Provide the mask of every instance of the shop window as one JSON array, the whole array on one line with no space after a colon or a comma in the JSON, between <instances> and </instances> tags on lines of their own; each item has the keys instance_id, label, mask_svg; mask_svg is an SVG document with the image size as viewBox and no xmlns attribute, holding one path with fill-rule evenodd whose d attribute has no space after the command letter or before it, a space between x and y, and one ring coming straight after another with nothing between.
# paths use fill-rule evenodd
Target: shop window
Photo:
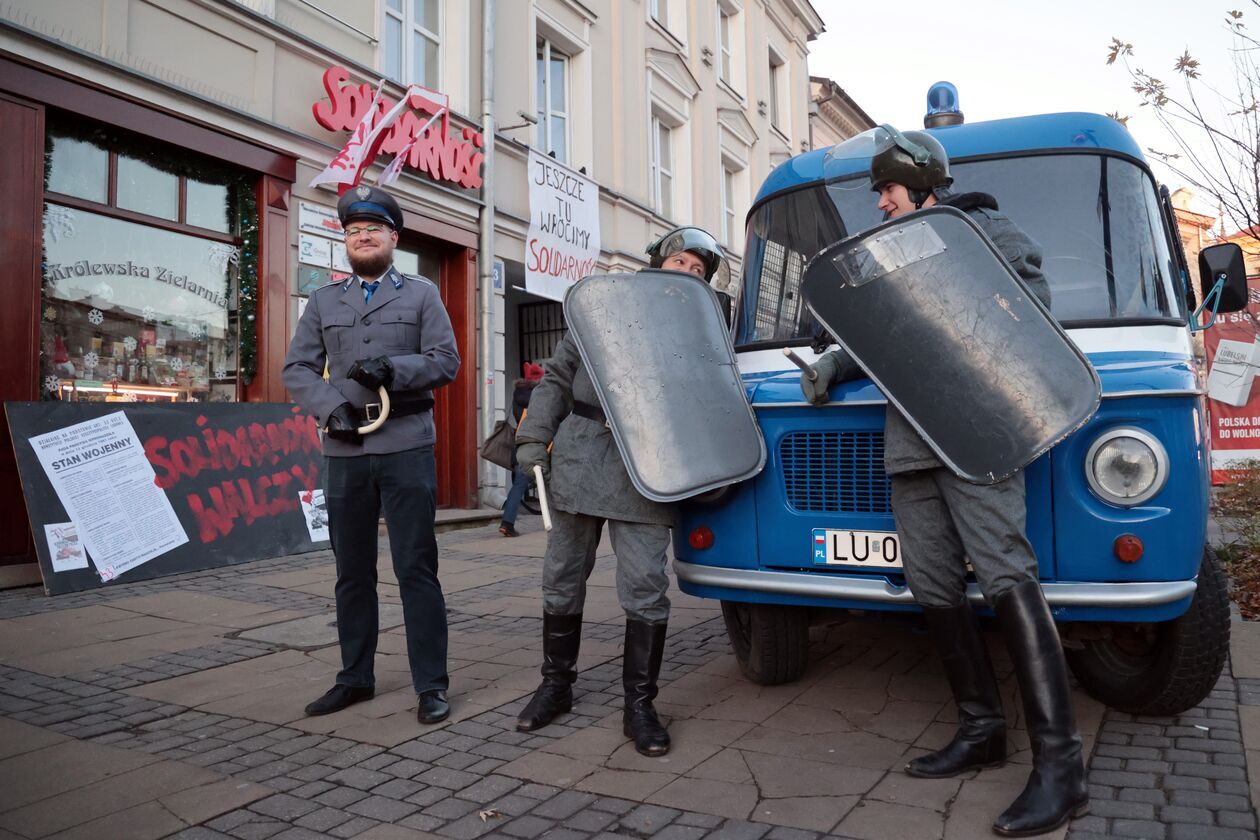
<instances>
[{"instance_id":1,"label":"shop window","mask_svg":"<svg viewBox=\"0 0 1260 840\"><path fill-rule=\"evenodd\" d=\"M235 296L235 272L230 269L234 246L49 202L45 211L45 269L41 333L47 399L106 401L198 401L235 399L235 382L229 374L234 348L231 309ZM59 225L63 232L54 239L50 229Z\"/></svg>"},{"instance_id":2,"label":"shop window","mask_svg":"<svg viewBox=\"0 0 1260 840\"><path fill-rule=\"evenodd\" d=\"M228 189L227 185L204 183L190 177L186 181L186 222L190 225L226 233L230 232L230 223L228 209Z\"/></svg>"},{"instance_id":3,"label":"shop window","mask_svg":"<svg viewBox=\"0 0 1260 840\"><path fill-rule=\"evenodd\" d=\"M174 221L179 221L179 176L163 171L142 161L120 154L117 159L117 194L116 203L119 208Z\"/></svg>"},{"instance_id":4,"label":"shop window","mask_svg":"<svg viewBox=\"0 0 1260 840\"><path fill-rule=\"evenodd\" d=\"M53 137L48 163L50 174L47 190L105 204L108 197L109 169L109 155L107 151L87 141L71 137Z\"/></svg>"},{"instance_id":5,"label":"shop window","mask_svg":"<svg viewBox=\"0 0 1260 840\"><path fill-rule=\"evenodd\" d=\"M439 53L440 41L439 0L386 0L384 14L383 69L387 76L403 84L417 84L434 89L439 88Z\"/></svg>"},{"instance_id":6,"label":"shop window","mask_svg":"<svg viewBox=\"0 0 1260 840\"><path fill-rule=\"evenodd\" d=\"M41 309L41 370L43 399L103 401L230 401L236 398L238 376L253 372L239 358L239 284L242 270L255 257L257 220L253 217L253 178L153 140L72 124L52 116L47 133L48 164L43 243L44 269ZM104 175L105 192L85 189L88 160Z\"/></svg>"},{"instance_id":7,"label":"shop window","mask_svg":"<svg viewBox=\"0 0 1260 840\"><path fill-rule=\"evenodd\" d=\"M568 163L569 110L568 97L569 57L554 47L550 41L544 38L537 38L536 72L537 134L537 147L544 152L552 154L561 163Z\"/></svg>"}]
</instances>

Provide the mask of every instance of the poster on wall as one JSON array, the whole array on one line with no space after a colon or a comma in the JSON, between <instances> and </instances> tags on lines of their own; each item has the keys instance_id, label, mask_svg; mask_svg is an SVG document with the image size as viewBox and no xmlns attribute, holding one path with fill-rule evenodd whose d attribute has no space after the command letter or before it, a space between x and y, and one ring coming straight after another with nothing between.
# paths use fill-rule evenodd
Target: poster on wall
<instances>
[{"instance_id":1,"label":"poster on wall","mask_svg":"<svg viewBox=\"0 0 1260 840\"><path fill-rule=\"evenodd\" d=\"M302 201L299 205L299 228L301 232L312 233L339 238L343 236L343 230L336 212L335 208Z\"/></svg>"},{"instance_id":2,"label":"poster on wall","mask_svg":"<svg viewBox=\"0 0 1260 840\"><path fill-rule=\"evenodd\" d=\"M57 594L327 548L326 530L318 527L320 504L312 494L321 488L322 443L314 419L289 403L135 403L120 410L117 404L48 401L5 403L45 591Z\"/></svg>"},{"instance_id":3,"label":"poster on wall","mask_svg":"<svg viewBox=\"0 0 1260 840\"><path fill-rule=\"evenodd\" d=\"M331 240L316 236L301 234L299 238L299 263L327 267L331 266L332 252L332 244Z\"/></svg>"},{"instance_id":4,"label":"poster on wall","mask_svg":"<svg viewBox=\"0 0 1260 840\"><path fill-rule=\"evenodd\" d=\"M1216 323L1204 332L1204 344L1209 366L1206 385L1211 444L1212 479L1214 484L1228 483L1230 472L1248 461L1260 461L1260 359L1260 276L1249 278L1249 304L1243 311L1218 315Z\"/></svg>"},{"instance_id":5,"label":"poster on wall","mask_svg":"<svg viewBox=\"0 0 1260 840\"><path fill-rule=\"evenodd\" d=\"M530 223L525 252L526 291L557 301L563 300L565 292L574 282L596 272L600 248L599 205L598 185L581 174L558 163L555 159L531 149L528 164Z\"/></svg>"}]
</instances>

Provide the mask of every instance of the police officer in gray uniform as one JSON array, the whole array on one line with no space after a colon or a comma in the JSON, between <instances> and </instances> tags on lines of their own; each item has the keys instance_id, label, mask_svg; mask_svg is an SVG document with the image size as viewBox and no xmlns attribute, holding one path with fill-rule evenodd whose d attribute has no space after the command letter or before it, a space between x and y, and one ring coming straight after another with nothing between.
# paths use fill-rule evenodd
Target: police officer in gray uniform
<instances>
[{"instance_id":1,"label":"police officer in gray uniform","mask_svg":"<svg viewBox=\"0 0 1260 840\"><path fill-rule=\"evenodd\" d=\"M617 592L626 617L623 659L624 714L623 731L642 755L659 756L669 751L670 739L653 706L669 618L667 551L675 515L673 506L650 501L635 489L614 440L590 376L570 335L559 343L531 397L527 413L516 435L518 464L532 475L534 466L542 466L554 523L545 552L542 589L544 594L542 683L518 718L517 730L531 732L571 709L586 590L604 523L608 523L617 563ZM651 267L692 273L708 282L723 263L722 250L710 233L688 226L669 232L648 248Z\"/></svg>"},{"instance_id":2,"label":"police officer in gray uniform","mask_svg":"<svg viewBox=\"0 0 1260 840\"><path fill-rule=\"evenodd\" d=\"M907 582L937 644L958 707L959 730L947 747L909 761L905 772L916 777L943 778L1006 761L1006 728L998 686L966 594L966 563L969 559L986 600L995 611L1012 658L1024 704L1035 763L1025 790L992 826L998 834L1024 836L1053 830L1088 808L1080 739L1075 723L1065 662L1056 628L1039 584L1036 558L1025 532L1026 507L1023 471L995 485L973 485L948 470L895 406L888 405L885 432L885 467L891 477L893 502ZM878 207L891 219L933 205L954 207L968 214L990 238L1032 292L1048 309L1051 295L1041 269L1041 249L1001 212L994 197L983 193L952 194L948 158L941 144L927 132L900 132L886 126L892 137L871 157L871 187L880 194ZM812 366L818 378L802 377L801 388L812 404L826 404L830 385L866 375L844 351L832 351ZM968 394L940 394L965 412Z\"/></svg>"},{"instance_id":3,"label":"police officer in gray uniform","mask_svg":"<svg viewBox=\"0 0 1260 840\"><path fill-rule=\"evenodd\" d=\"M453 381L461 365L453 332L436 284L425 278L403 275L393 265L393 252L405 220L400 206L385 190L361 185L346 192L337 203L354 277L319 288L311 295L290 346L282 379L297 403L325 427L325 493L337 570L335 594L342 667L331 690L305 708L308 715L328 714L372 697L378 629L377 573L378 521L383 508L394 568L403 604L408 654L420 723L434 723L448 716L447 631L444 597L438 579L438 556L434 530L437 491L434 452L433 389ZM377 431L364 435L357 430L377 416L381 386L388 390L391 406L387 420Z\"/></svg>"}]
</instances>

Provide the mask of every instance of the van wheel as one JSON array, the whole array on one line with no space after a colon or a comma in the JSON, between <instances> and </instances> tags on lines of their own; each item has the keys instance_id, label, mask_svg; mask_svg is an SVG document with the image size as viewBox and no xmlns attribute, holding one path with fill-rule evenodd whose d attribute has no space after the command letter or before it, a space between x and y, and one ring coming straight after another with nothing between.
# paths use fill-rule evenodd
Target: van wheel
<instances>
[{"instance_id":1,"label":"van wheel","mask_svg":"<svg viewBox=\"0 0 1260 840\"><path fill-rule=\"evenodd\" d=\"M1226 577L1219 559L1211 549L1205 547L1196 592L1186 614L1167 622L1139 624L1110 623L1107 638L1085 641L1083 649L1066 651L1067 662L1086 691L1110 707L1133 714L1160 716L1176 715L1193 707L1206 698L1219 679L1229 647L1231 621Z\"/></svg>"},{"instance_id":2,"label":"van wheel","mask_svg":"<svg viewBox=\"0 0 1260 840\"><path fill-rule=\"evenodd\" d=\"M721 601L722 611L729 637L742 673L752 682L762 685L778 685L799 679L805 672L808 662L809 630L809 611L806 607Z\"/></svg>"}]
</instances>

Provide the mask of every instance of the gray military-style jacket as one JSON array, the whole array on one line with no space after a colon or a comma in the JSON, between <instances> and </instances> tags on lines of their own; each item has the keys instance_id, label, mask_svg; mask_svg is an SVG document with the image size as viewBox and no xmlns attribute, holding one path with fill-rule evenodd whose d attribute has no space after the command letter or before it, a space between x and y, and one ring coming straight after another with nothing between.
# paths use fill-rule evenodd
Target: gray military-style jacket
<instances>
[{"instance_id":1,"label":"gray military-style jacket","mask_svg":"<svg viewBox=\"0 0 1260 840\"><path fill-rule=\"evenodd\" d=\"M451 324L436 285L426 278L404 275L391 266L369 302L365 303L359 277L321 287L311 294L288 351L281 378L297 404L313 416L322 428L331 412L347 400L361 412L366 404L379 401L378 395L345 376L354 361L388 355L395 371L388 389L392 400L431 399L433 389L453 381L461 364ZM362 446L324 437L324 455L336 457L392 453L435 443L436 435L432 410L403 417L390 417L380 429L365 436ZM327 363L328 381L322 377Z\"/></svg>"},{"instance_id":2,"label":"gray military-style jacket","mask_svg":"<svg viewBox=\"0 0 1260 840\"><path fill-rule=\"evenodd\" d=\"M551 455L551 477L546 489L551 504L563 511L623 521L672 526L675 519L675 506L651 501L639 493L632 483L611 431L604 423L571 413L575 401L596 407L600 405L594 385L572 338L566 334L559 343L552 358L546 362L544 376L531 395L527 412L517 431L517 442L528 440L553 444Z\"/></svg>"},{"instance_id":3,"label":"gray military-style jacket","mask_svg":"<svg viewBox=\"0 0 1260 840\"><path fill-rule=\"evenodd\" d=\"M1032 293L1049 309L1051 301L1050 290L1041 269L1042 253L1040 246L1025 234L1006 216L999 212L996 200L985 193L968 193L950 197L937 204L951 206L967 213L994 243ZM906 418L890 403L886 412L885 431L885 469L890 474L942 467L943 464ZM838 362L840 373L834 382L841 382L866 376L865 372L842 349L831 352Z\"/></svg>"}]
</instances>

